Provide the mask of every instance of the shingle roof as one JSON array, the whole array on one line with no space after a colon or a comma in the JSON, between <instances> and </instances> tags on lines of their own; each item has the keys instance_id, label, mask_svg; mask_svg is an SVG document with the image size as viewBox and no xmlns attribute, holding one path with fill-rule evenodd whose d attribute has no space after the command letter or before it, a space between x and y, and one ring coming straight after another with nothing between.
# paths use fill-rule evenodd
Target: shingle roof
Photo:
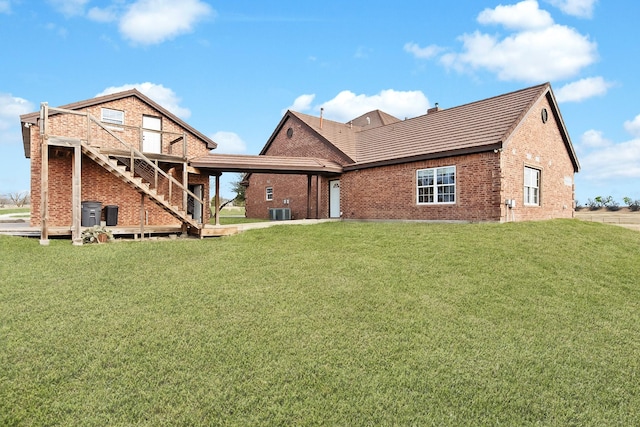
<instances>
[{"instance_id":1,"label":"shingle roof","mask_svg":"<svg viewBox=\"0 0 640 427\"><path fill-rule=\"evenodd\" d=\"M544 96L547 96L558 119L565 144L574 165L574 170L579 171L579 164L558 108L549 83L545 83L513 92L455 107L444 109L403 121L378 110L365 114L345 124L324 120L322 130L319 126L320 118L294 112L291 112L352 158L355 163L345 166L345 170L371 166L386 163L399 163L424 158L452 155L456 153L485 151L496 148L501 148L534 104Z\"/></svg>"},{"instance_id":2,"label":"shingle roof","mask_svg":"<svg viewBox=\"0 0 640 427\"><path fill-rule=\"evenodd\" d=\"M291 115L295 116L337 148L349 157L355 161L356 157L356 132L362 129L360 127L324 119L322 119L322 126L320 117L313 116L293 111L288 111Z\"/></svg>"},{"instance_id":3,"label":"shingle roof","mask_svg":"<svg viewBox=\"0 0 640 427\"><path fill-rule=\"evenodd\" d=\"M203 169L210 169L219 172L245 172L268 173L286 173L295 174L314 173L330 175L342 173L342 166L329 160L303 157L263 156L222 154L211 154L190 160L191 166Z\"/></svg>"},{"instance_id":4,"label":"shingle roof","mask_svg":"<svg viewBox=\"0 0 640 427\"><path fill-rule=\"evenodd\" d=\"M213 140L194 128L178 117L136 89L129 90L116 93L93 98L87 100L76 102L59 107L70 110L78 110L107 102L125 98L133 96L138 98L160 112L164 116L170 119L202 140L206 143L209 149L214 149L218 146ZM36 124L40 114L39 111L26 114L20 116L21 123L27 123ZM23 132L23 142L25 146L25 155L29 157L29 149L30 141L28 133Z\"/></svg>"}]
</instances>

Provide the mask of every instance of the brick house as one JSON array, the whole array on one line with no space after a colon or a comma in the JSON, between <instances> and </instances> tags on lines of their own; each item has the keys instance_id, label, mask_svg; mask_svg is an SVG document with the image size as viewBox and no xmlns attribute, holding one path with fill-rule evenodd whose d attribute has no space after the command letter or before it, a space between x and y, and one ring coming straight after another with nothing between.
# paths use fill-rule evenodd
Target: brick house
<instances>
[{"instance_id":1,"label":"brick house","mask_svg":"<svg viewBox=\"0 0 640 427\"><path fill-rule=\"evenodd\" d=\"M110 223L123 233L176 231L200 233L209 219L210 174L190 166L191 159L209 155L209 150L216 148L216 143L143 94L134 89L53 108L43 102L40 111L20 116L25 156L31 159L31 225L42 229L42 241L46 242L49 235L71 235L75 243L81 243L80 231L86 227L85 206L98 209L111 207ZM92 212L88 222L105 221L102 212Z\"/></svg>"},{"instance_id":2,"label":"brick house","mask_svg":"<svg viewBox=\"0 0 640 427\"><path fill-rule=\"evenodd\" d=\"M248 217L267 218L274 209L287 209L293 218L385 219L475 221L518 221L573 217L574 177L580 166L550 85L546 83L483 100L447 109L432 108L423 116L401 120L378 110L367 113L346 123L339 123L310 115L287 110L259 156L314 158L341 165L341 170L325 174L249 173L246 178L246 213Z\"/></svg>"}]
</instances>

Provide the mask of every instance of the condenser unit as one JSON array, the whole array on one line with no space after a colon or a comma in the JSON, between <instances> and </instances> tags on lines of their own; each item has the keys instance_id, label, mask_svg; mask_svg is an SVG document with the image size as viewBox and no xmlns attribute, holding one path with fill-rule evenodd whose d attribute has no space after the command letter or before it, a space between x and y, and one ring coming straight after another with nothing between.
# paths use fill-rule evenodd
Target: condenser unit
<instances>
[{"instance_id":1,"label":"condenser unit","mask_svg":"<svg viewBox=\"0 0 640 427\"><path fill-rule=\"evenodd\" d=\"M291 215L290 208L269 208L269 219L272 220L289 220L291 219Z\"/></svg>"}]
</instances>

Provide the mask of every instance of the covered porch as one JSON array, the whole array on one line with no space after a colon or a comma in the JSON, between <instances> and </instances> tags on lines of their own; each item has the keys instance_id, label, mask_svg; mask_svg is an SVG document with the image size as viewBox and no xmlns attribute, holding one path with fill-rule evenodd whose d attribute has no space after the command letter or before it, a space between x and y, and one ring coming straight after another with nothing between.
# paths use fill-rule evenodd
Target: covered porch
<instances>
[{"instance_id":1,"label":"covered porch","mask_svg":"<svg viewBox=\"0 0 640 427\"><path fill-rule=\"evenodd\" d=\"M316 158L252 155L210 154L189 160L190 166L205 174L215 176L215 224L219 227L220 195L220 177L224 172L243 173L260 173L302 175L307 175L307 212L306 219L319 219L318 215L320 203L320 180L316 178L316 199L312 201L312 177L337 177L341 175L343 170L342 165L329 160ZM316 218L310 218L314 201L315 203Z\"/></svg>"}]
</instances>

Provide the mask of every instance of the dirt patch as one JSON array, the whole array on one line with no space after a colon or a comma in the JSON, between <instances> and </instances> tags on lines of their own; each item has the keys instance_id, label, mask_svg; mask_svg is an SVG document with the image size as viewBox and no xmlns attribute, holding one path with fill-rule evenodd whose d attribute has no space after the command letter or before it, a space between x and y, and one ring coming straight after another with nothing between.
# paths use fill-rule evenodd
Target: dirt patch
<instances>
[{"instance_id":1,"label":"dirt patch","mask_svg":"<svg viewBox=\"0 0 640 427\"><path fill-rule=\"evenodd\" d=\"M632 211L628 208L622 208L617 211L610 211L606 209L591 210L586 208L575 211L575 218L586 221L597 222L620 226L638 231L640 231L640 211Z\"/></svg>"}]
</instances>

